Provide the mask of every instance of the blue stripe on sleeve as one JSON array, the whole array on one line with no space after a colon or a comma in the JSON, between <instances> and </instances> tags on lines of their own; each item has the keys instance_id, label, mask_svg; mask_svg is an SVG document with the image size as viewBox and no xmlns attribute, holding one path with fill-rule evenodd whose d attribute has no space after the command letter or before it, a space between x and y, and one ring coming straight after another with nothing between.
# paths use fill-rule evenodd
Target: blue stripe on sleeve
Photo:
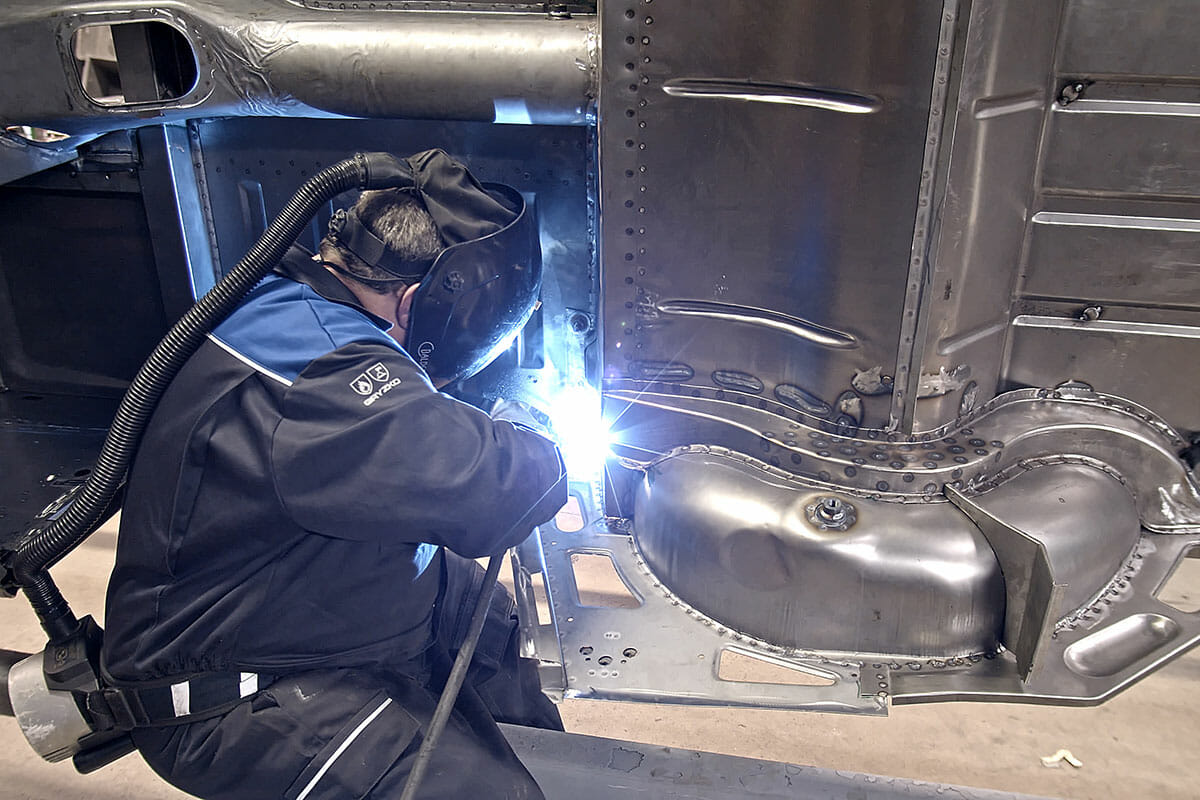
<instances>
[{"instance_id":1,"label":"blue stripe on sleeve","mask_svg":"<svg viewBox=\"0 0 1200 800\"><path fill-rule=\"evenodd\" d=\"M311 362L345 345L357 342L382 344L403 352L399 345L364 314L348 306L326 299L306 285L279 276L269 276L254 289L233 313L214 329L213 335L228 347L263 368L292 382Z\"/></svg>"}]
</instances>

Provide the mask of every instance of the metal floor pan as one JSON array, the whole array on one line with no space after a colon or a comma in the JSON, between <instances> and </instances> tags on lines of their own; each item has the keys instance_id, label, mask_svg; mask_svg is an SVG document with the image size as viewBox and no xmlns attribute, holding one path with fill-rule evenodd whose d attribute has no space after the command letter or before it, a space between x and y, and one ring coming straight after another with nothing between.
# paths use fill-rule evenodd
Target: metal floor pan
<instances>
[{"instance_id":1,"label":"metal floor pan","mask_svg":"<svg viewBox=\"0 0 1200 800\"><path fill-rule=\"evenodd\" d=\"M548 800L609 800L613 798L645 797L660 800L722 800L726 798L804 798L808 800L877 800L957 797L966 800L1034 800L1029 795L811 767L581 735L502 725L503 732L527 768L536 777Z\"/></svg>"}]
</instances>

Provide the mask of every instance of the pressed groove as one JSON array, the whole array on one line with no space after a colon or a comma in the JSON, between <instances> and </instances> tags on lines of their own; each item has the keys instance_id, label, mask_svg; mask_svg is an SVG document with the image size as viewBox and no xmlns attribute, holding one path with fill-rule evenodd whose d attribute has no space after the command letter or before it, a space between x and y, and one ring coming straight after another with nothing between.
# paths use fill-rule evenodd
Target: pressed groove
<instances>
[{"instance_id":1,"label":"pressed groove","mask_svg":"<svg viewBox=\"0 0 1200 800\"><path fill-rule=\"evenodd\" d=\"M662 88L670 96L707 99L725 99L775 104L803 106L851 114L870 114L880 110L883 104L878 98L844 90L809 86L793 83L769 82L739 79L692 78L679 78L666 81Z\"/></svg>"}]
</instances>

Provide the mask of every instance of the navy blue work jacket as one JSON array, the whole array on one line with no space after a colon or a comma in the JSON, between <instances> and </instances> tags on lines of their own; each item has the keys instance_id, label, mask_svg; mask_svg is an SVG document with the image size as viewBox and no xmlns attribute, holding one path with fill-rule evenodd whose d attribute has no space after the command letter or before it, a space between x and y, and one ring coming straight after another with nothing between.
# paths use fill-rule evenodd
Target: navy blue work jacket
<instances>
[{"instance_id":1,"label":"navy blue work jacket","mask_svg":"<svg viewBox=\"0 0 1200 800\"><path fill-rule=\"evenodd\" d=\"M441 575L441 546L474 558L517 544L566 502L561 459L553 443L536 433L490 416L435 390L424 372L385 332L387 323L362 310L349 290L299 248L293 248L276 272L261 282L185 364L155 410L132 466L106 608L103 667L119 683L149 681L208 671L280 673L318 668L381 665L410 658L427 646Z\"/></svg>"}]
</instances>

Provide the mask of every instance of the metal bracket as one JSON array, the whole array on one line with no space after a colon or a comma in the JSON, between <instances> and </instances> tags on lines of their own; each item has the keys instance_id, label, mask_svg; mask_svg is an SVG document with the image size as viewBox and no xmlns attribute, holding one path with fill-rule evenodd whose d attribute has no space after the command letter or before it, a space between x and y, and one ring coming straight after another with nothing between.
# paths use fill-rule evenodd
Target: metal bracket
<instances>
[{"instance_id":1,"label":"metal bracket","mask_svg":"<svg viewBox=\"0 0 1200 800\"><path fill-rule=\"evenodd\" d=\"M1005 523L952 487L948 485L943 489L950 501L979 527L997 555L1005 580L1007 602L1005 615L1004 642L1016 657L1018 671L1022 678L1027 678L1034 664L1042 643L1049 637L1060 614L1066 584L1056 583L1046 548L1041 540Z\"/></svg>"}]
</instances>

